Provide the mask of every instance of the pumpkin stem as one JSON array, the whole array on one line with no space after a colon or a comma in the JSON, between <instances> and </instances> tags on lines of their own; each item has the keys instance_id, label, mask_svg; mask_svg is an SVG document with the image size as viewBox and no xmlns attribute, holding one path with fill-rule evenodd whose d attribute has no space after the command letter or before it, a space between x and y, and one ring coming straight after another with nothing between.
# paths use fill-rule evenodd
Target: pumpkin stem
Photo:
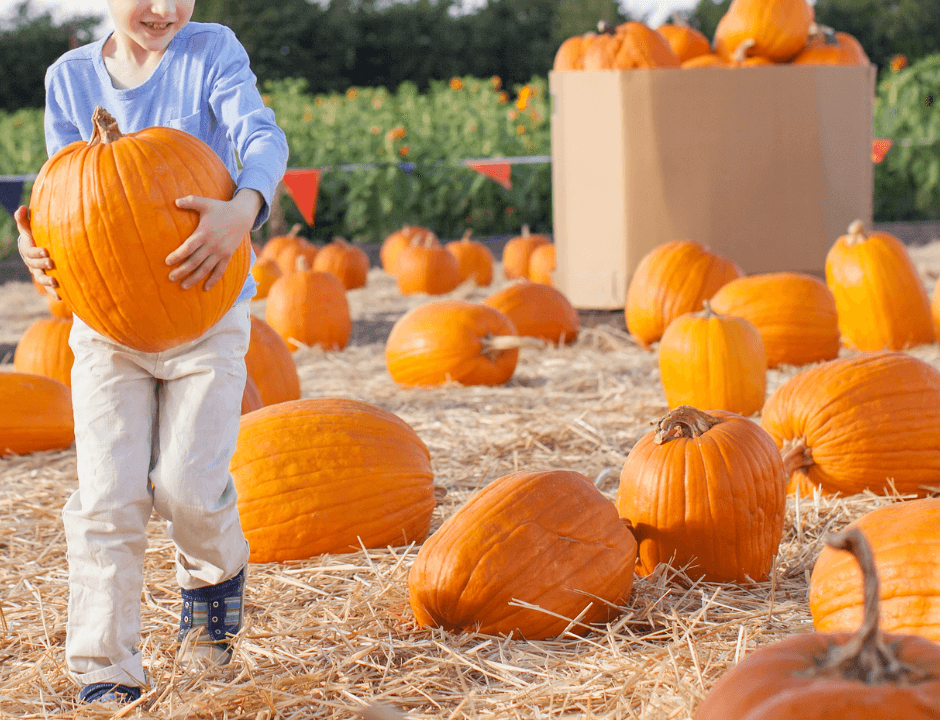
<instances>
[{"instance_id":1,"label":"pumpkin stem","mask_svg":"<svg viewBox=\"0 0 940 720\"><path fill-rule=\"evenodd\" d=\"M94 125L92 135L88 143L88 146L99 144L108 144L117 140L123 137L116 120L109 112L99 105L93 112L92 121Z\"/></svg>"},{"instance_id":2,"label":"pumpkin stem","mask_svg":"<svg viewBox=\"0 0 940 720\"><path fill-rule=\"evenodd\" d=\"M609 34L611 35L616 34L616 28L617 27L605 20L599 20L597 27L598 32L602 34Z\"/></svg>"},{"instance_id":3,"label":"pumpkin stem","mask_svg":"<svg viewBox=\"0 0 940 720\"><path fill-rule=\"evenodd\" d=\"M784 441L783 447L781 449L781 454L786 474L788 478L795 472L808 468L814 464L811 448L807 446L805 438L791 438Z\"/></svg>"},{"instance_id":4,"label":"pumpkin stem","mask_svg":"<svg viewBox=\"0 0 940 720\"><path fill-rule=\"evenodd\" d=\"M298 255L295 259L295 272L304 272L310 270L311 268L310 264L306 256L302 255Z\"/></svg>"},{"instance_id":5,"label":"pumpkin stem","mask_svg":"<svg viewBox=\"0 0 940 720\"><path fill-rule=\"evenodd\" d=\"M654 442L660 444L682 437L689 438L696 438L707 432L711 427L723 421L719 418L708 414L692 406L682 405L674 409L658 421Z\"/></svg>"},{"instance_id":6,"label":"pumpkin stem","mask_svg":"<svg viewBox=\"0 0 940 720\"><path fill-rule=\"evenodd\" d=\"M732 54L732 60L737 63L743 63L748 56L748 51L757 43L753 38L749 38L742 41L737 47Z\"/></svg>"},{"instance_id":7,"label":"pumpkin stem","mask_svg":"<svg viewBox=\"0 0 940 720\"><path fill-rule=\"evenodd\" d=\"M461 241L465 243L469 242L472 234L472 229L466 229L462 236Z\"/></svg>"},{"instance_id":8,"label":"pumpkin stem","mask_svg":"<svg viewBox=\"0 0 940 720\"><path fill-rule=\"evenodd\" d=\"M703 302L703 309L699 314L698 312L698 317L709 319L714 317L718 317L718 313L713 310L710 304L710 300L706 298Z\"/></svg>"},{"instance_id":9,"label":"pumpkin stem","mask_svg":"<svg viewBox=\"0 0 940 720\"><path fill-rule=\"evenodd\" d=\"M686 18L677 12L673 12L670 17L671 23L677 27L681 27L686 28L690 26Z\"/></svg>"},{"instance_id":10,"label":"pumpkin stem","mask_svg":"<svg viewBox=\"0 0 940 720\"><path fill-rule=\"evenodd\" d=\"M864 224L862 220L859 219L852 222L847 229L848 236L847 245L853 245L858 244L863 242L868 238L864 228Z\"/></svg>"},{"instance_id":11,"label":"pumpkin stem","mask_svg":"<svg viewBox=\"0 0 940 720\"><path fill-rule=\"evenodd\" d=\"M301 229L303 225L300 223L295 223L287 233L288 237L296 237Z\"/></svg>"},{"instance_id":12,"label":"pumpkin stem","mask_svg":"<svg viewBox=\"0 0 940 720\"><path fill-rule=\"evenodd\" d=\"M845 644L831 646L827 653L816 658L817 668L821 674L831 675L835 674L871 685L882 683L907 683L927 679L926 672L902 663L897 657L894 645L885 642L879 624L880 586L872 549L865 535L856 527L829 536L826 541L829 546L851 552L860 566L863 579L864 611L862 624L857 633Z\"/></svg>"},{"instance_id":13,"label":"pumpkin stem","mask_svg":"<svg viewBox=\"0 0 940 720\"><path fill-rule=\"evenodd\" d=\"M514 335L493 335L489 334L480 338L481 346L481 354L491 360L495 360L501 352L508 350L519 349L526 347L536 348L540 349L545 347L544 341L534 337Z\"/></svg>"}]
</instances>

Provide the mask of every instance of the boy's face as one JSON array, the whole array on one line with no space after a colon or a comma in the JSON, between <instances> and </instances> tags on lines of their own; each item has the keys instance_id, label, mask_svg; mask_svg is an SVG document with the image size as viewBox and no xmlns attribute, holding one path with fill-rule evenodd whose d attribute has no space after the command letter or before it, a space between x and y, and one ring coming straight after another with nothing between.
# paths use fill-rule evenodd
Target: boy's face
<instances>
[{"instance_id":1,"label":"boy's face","mask_svg":"<svg viewBox=\"0 0 940 720\"><path fill-rule=\"evenodd\" d=\"M192 16L195 0L107 0L116 30L141 47L151 52L163 52L171 40L189 21Z\"/></svg>"}]
</instances>

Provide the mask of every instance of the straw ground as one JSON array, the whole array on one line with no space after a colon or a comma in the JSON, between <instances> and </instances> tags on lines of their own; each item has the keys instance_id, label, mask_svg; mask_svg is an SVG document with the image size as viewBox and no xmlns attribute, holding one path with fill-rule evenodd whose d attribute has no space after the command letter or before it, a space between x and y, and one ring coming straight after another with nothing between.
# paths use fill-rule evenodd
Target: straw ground
<instances>
[{"instance_id":1,"label":"straw ground","mask_svg":"<svg viewBox=\"0 0 940 720\"><path fill-rule=\"evenodd\" d=\"M569 632L546 642L417 628L407 601L407 574L418 550L416 546L366 550L282 564L254 565L247 594L247 626L238 637L235 662L228 668L200 674L176 664L172 645L180 606L173 570L173 550L159 517L150 522L145 591L142 599L143 653L153 688L119 717L236 719L389 717L430 718L690 718L702 697L726 669L759 647L812 627L807 598L809 575L825 534L896 498L861 495L839 499L817 497L789 500L784 538L769 581L741 586L691 581L682 571L661 566L653 575L638 579L620 617L584 637ZM497 388L450 386L433 389L403 389L394 384L384 366L384 337L397 316L430 298L400 296L391 277L373 268L366 288L348 293L355 326L353 343L340 353L301 348L295 355L305 397L349 397L384 407L410 424L430 449L436 483L449 491L434 513L432 532L481 486L519 469L565 468L585 473L612 500L625 458L636 442L666 410L655 354L640 349L628 338L621 313L585 313L580 339L565 348L524 349L512 380ZM67 601L67 562L59 510L76 485L74 449L0 459L0 718L77 718L101 716L75 704L77 688L66 674L63 655ZM45 302L27 282L12 282L0 287L0 343L12 344L33 321L46 316ZM940 243L910 250L930 290L940 269ZM479 300L506 283L499 279L488 289L462 287L447 296ZM913 349L911 353L940 368L940 349L935 345ZM789 367L769 372L769 393L799 369ZM263 317L263 300L253 310ZM12 369L7 356L0 369Z\"/></svg>"}]
</instances>

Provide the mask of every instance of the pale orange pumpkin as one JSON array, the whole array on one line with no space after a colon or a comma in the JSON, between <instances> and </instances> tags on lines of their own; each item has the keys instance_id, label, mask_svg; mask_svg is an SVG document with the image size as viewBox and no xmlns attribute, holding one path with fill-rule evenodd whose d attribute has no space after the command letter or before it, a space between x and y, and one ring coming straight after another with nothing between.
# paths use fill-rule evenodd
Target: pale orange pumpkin
<instances>
[{"instance_id":1,"label":"pale orange pumpkin","mask_svg":"<svg viewBox=\"0 0 940 720\"><path fill-rule=\"evenodd\" d=\"M711 298L718 289L731 280L743 276L743 271L731 260L692 241L680 240L663 244L653 249L641 259L629 283L624 313L627 329L642 347L647 348L659 339L670 322L682 314L701 310L703 301Z\"/></svg>"},{"instance_id":2,"label":"pale orange pumpkin","mask_svg":"<svg viewBox=\"0 0 940 720\"><path fill-rule=\"evenodd\" d=\"M337 236L328 244L320 248L312 264L313 270L328 272L336 276L347 290L361 288L366 286L369 268L369 258L362 248L354 244L347 242L344 238Z\"/></svg>"},{"instance_id":3,"label":"pale orange pumpkin","mask_svg":"<svg viewBox=\"0 0 940 720\"><path fill-rule=\"evenodd\" d=\"M276 258L279 253L288 247L298 244L303 239L299 235L302 225L298 223L292 226L288 232L282 235L278 235L268 238L262 247L260 252L256 253L258 258Z\"/></svg>"},{"instance_id":4,"label":"pale orange pumpkin","mask_svg":"<svg viewBox=\"0 0 940 720\"><path fill-rule=\"evenodd\" d=\"M805 0L733 0L727 11L718 22L714 37L714 47L716 54L725 59L730 58L741 43L747 40L754 40L753 54L777 63L788 62L806 46L815 14L812 6Z\"/></svg>"},{"instance_id":5,"label":"pale orange pumpkin","mask_svg":"<svg viewBox=\"0 0 940 720\"><path fill-rule=\"evenodd\" d=\"M36 451L65 449L70 447L74 439L74 424L70 388L60 381L39 375L16 372L0 372L0 456L11 454L25 455Z\"/></svg>"},{"instance_id":6,"label":"pale orange pumpkin","mask_svg":"<svg viewBox=\"0 0 940 720\"><path fill-rule=\"evenodd\" d=\"M55 379L71 388L71 369L74 362L74 355L69 344L69 336L72 326L72 320L57 318L44 318L34 322L23 333L18 342L14 353L13 366L19 372L39 375Z\"/></svg>"},{"instance_id":7,"label":"pale orange pumpkin","mask_svg":"<svg viewBox=\"0 0 940 720\"><path fill-rule=\"evenodd\" d=\"M915 635L940 643L940 498L925 498L895 503L870 511L848 526L862 531L872 547L874 562L881 581L880 596L880 625L887 632ZM814 565L810 581L809 598L814 627L820 632L854 631L862 624L864 602L860 570L850 557L827 547L823 549Z\"/></svg>"},{"instance_id":8,"label":"pale orange pumpkin","mask_svg":"<svg viewBox=\"0 0 940 720\"><path fill-rule=\"evenodd\" d=\"M471 239L472 230L467 229L459 241L452 241L445 244L445 249L453 255L457 261L460 283L472 278L475 284L482 287L488 286L492 283L494 257L487 246Z\"/></svg>"},{"instance_id":9,"label":"pale orange pumpkin","mask_svg":"<svg viewBox=\"0 0 940 720\"><path fill-rule=\"evenodd\" d=\"M908 348L916 345L934 342L936 338L928 295L906 248L895 236L885 232L866 233L862 222L857 220L850 225L846 234L838 238L827 254L825 265L826 281L835 299L842 342L848 347L865 351Z\"/></svg>"},{"instance_id":10,"label":"pale orange pumpkin","mask_svg":"<svg viewBox=\"0 0 940 720\"><path fill-rule=\"evenodd\" d=\"M259 317L252 315L249 347L245 359L247 373L254 381L264 406L299 399L301 395L301 385L296 365L287 342L269 324Z\"/></svg>"},{"instance_id":11,"label":"pale orange pumpkin","mask_svg":"<svg viewBox=\"0 0 940 720\"><path fill-rule=\"evenodd\" d=\"M720 288L708 302L715 313L745 318L754 325L762 337L769 369L783 364L800 365L837 358L840 346L840 339L835 301L831 292L822 280L807 274L791 272L757 274L732 280Z\"/></svg>"},{"instance_id":12,"label":"pale orange pumpkin","mask_svg":"<svg viewBox=\"0 0 940 720\"><path fill-rule=\"evenodd\" d=\"M583 70L583 56L584 50L589 41L596 36L596 32L590 31L581 35L577 35L570 37L563 41L556 52L553 62L553 70L557 72L562 71Z\"/></svg>"},{"instance_id":13,"label":"pale orange pumpkin","mask_svg":"<svg viewBox=\"0 0 940 720\"><path fill-rule=\"evenodd\" d=\"M398 253L395 263L395 273L398 289L404 295L419 293L425 293L429 295L440 295L454 290L461 282L459 265L456 257L439 244L439 242L427 234L415 238Z\"/></svg>"},{"instance_id":14,"label":"pale orange pumpkin","mask_svg":"<svg viewBox=\"0 0 940 720\"><path fill-rule=\"evenodd\" d=\"M551 286L553 285L553 279L552 274L556 266L556 250L553 242L536 246L529 257L528 276L529 280Z\"/></svg>"},{"instance_id":15,"label":"pale orange pumpkin","mask_svg":"<svg viewBox=\"0 0 940 720\"><path fill-rule=\"evenodd\" d=\"M683 405L659 419L656 429L643 436L629 453L622 469L616 500L617 512L631 523L639 545L638 572L647 576L662 562L678 567L692 564L686 572L690 578L719 582L763 581L768 576L782 536L786 505L784 468L774 441L760 426L743 416L719 410L706 412Z\"/></svg>"},{"instance_id":16,"label":"pale orange pumpkin","mask_svg":"<svg viewBox=\"0 0 940 720\"><path fill-rule=\"evenodd\" d=\"M494 635L512 634L530 640L551 638L567 630L584 636L594 623L604 623L617 615L631 593L637 544L627 525L618 516L613 504L581 473L565 470L519 472L500 478L485 486L442 524L420 548L408 576L409 601L419 626L442 628L450 632L476 632Z\"/></svg>"},{"instance_id":17,"label":"pale orange pumpkin","mask_svg":"<svg viewBox=\"0 0 940 720\"><path fill-rule=\"evenodd\" d=\"M451 381L466 385L499 385L509 380L515 370L521 340L512 321L500 311L483 304L452 300L427 303L407 312L394 324L386 342L385 354L388 371L394 381L402 386L437 386Z\"/></svg>"},{"instance_id":18,"label":"pale orange pumpkin","mask_svg":"<svg viewBox=\"0 0 940 720\"><path fill-rule=\"evenodd\" d=\"M663 36L641 22L629 21L616 26L614 33L601 33L585 48L582 63L585 70L613 69L617 70L680 67L680 59Z\"/></svg>"},{"instance_id":19,"label":"pale orange pumpkin","mask_svg":"<svg viewBox=\"0 0 940 720\"><path fill-rule=\"evenodd\" d=\"M283 274L278 263L274 257L267 257L259 256L256 261L252 266L251 273L257 285L255 299L261 299L266 298L271 286Z\"/></svg>"},{"instance_id":20,"label":"pale orange pumpkin","mask_svg":"<svg viewBox=\"0 0 940 720\"><path fill-rule=\"evenodd\" d=\"M672 321L662 336L658 350L660 376L668 406L672 408L688 405L709 410L720 409L748 416L760 410L765 400L767 359L761 335L751 322L743 318L713 313L706 300L703 312L684 314Z\"/></svg>"},{"instance_id":21,"label":"pale orange pumpkin","mask_svg":"<svg viewBox=\"0 0 940 720\"><path fill-rule=\"evenodd\" d=\"M511 319L519 335L539 338L551 343L560 345L574 342L577 338L580 327L580 317L566 297L556 288L544 284L523 280L508 285L484 299L483 303L498 310Z\"/></svg>"},{"instance_id":22,"label":"pale orange pumpkin","mask_svg":"<svg viewBox=\"0 0 940 720\"><path fill-rule=\"evenodd\" d=\"M277 280L270 289L265 306L265 320L285 341L292 352L302 346L318 346L327 350L345 349L351 335L352 323L346 291L341 282L332 274L306 268L306 260L300 257L296 271Z\"/></svg>"},{"instance_id":23,"label":"pale orange pumpkin","mask_svg":"<svg viewBox=\"0 0 940 720\"><path fill-rule=\"evenodd\" d=\"M940 483L940 411L940 370L908 354L896 351L881 351L834 359L802 370L776 389L763 406L760 422L781 449L790 482L790 491L805 495L817 485L826 494L889 493L892 484L898 492L923 495Z\"/></svg>"},{"instance_id":24,"label":"pale orange pumpkin","mask_svg":"<svg viewBox=\"0 0 940 720\"><path fill-rule=\"evenodd\" d=\"M672 23L663 24L656 28L656 32L663 36L682 63L700 56L711 54L711 43L705 34L689 25L678 16L674 16Z\"/></svg>"},{"instance_id":25,"label":"pale orange pumpkin","mask_svg":"<svg viewBox=\"0 0 940 720\"><path fill-rule=\"evenodd\" d=\"M828 65L868 65L870 61L862 45L855 37L848 33L836 31L829 27L820 25L814 23L811 29L811 35L807 45L790 63L795 64Z\"/></svg>"},{"instance_id":26,"label":"pale orange pumpkin","mask_svg":"<svg viewBox=\"0 0 940 720\"><path fill-rule=\"evenodd\" d=\"M315 244L304 238L298 236L293 243L287 244L271 256L277 264L282 276L287 276L297 271L298 265L298 258L303 257L308 268L312 268L319 250Z\"/></svg>"},{"instance_id":27,"label":"pale orange pumpkin","mask_svg":"<svg viewBox=\"0 0 940 720\"><path fill-rule=\"evenodd\" d=\"M397 275L397 257L403 249L411 244L414 239L422 237L424 242L434 244L440 244L437 235L426 227L407 225L391 233L385 237L380 248L380 261L383 269L393 275Z\"/></svg>"},{"instance_id":28,"label":"pale orange pumpkin","mask_svg":"<svg viewBox=\"0 0 940 720\"><path fill-rule=\"evenodd\" d=\"M528 279L530 257L535 248L544 244L548 244L552 241L545 235L537 233L531 233L528 225L522 225L521 234L508 240L503 248L502 257L503 273L507 279Z\"/></svg>"}]
</instances>

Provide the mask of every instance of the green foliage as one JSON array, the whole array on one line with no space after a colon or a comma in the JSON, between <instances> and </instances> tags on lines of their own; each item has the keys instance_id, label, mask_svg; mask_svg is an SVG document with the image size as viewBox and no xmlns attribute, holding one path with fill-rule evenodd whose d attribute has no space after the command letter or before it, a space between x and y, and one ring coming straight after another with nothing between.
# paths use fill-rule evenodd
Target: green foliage
<instances>
[{"instance_id":1,"label":"green foliage","mask_svg":"<svg viewBox=\"0 0 940 720\"><path fill-rule=\"evenodd\" d=\"M716 28L721 18L727 11L731 4L731 0L721 0L719 3L714 0L700 0L698 4L691 13L688 14L687 19L690 25L695 28L704 33L709 40L713 40Z\"/></svg>"},{"instance_id":2,"label":"green foliage","mask_svg":"<svg viewBox=\"0 0 940 720\"><path fill-rule=\"evenodd\" d=\"M884 73L878 86L875 104L874 129L876 137L907 139L909 144L895 143L882 162L875 166L875 218L881 220L919 220L940 218L940 55L933 55L912 64L902 71ZM932 102L928 104L927 97L932 97Z\"/></svg>"}]
</instances>

